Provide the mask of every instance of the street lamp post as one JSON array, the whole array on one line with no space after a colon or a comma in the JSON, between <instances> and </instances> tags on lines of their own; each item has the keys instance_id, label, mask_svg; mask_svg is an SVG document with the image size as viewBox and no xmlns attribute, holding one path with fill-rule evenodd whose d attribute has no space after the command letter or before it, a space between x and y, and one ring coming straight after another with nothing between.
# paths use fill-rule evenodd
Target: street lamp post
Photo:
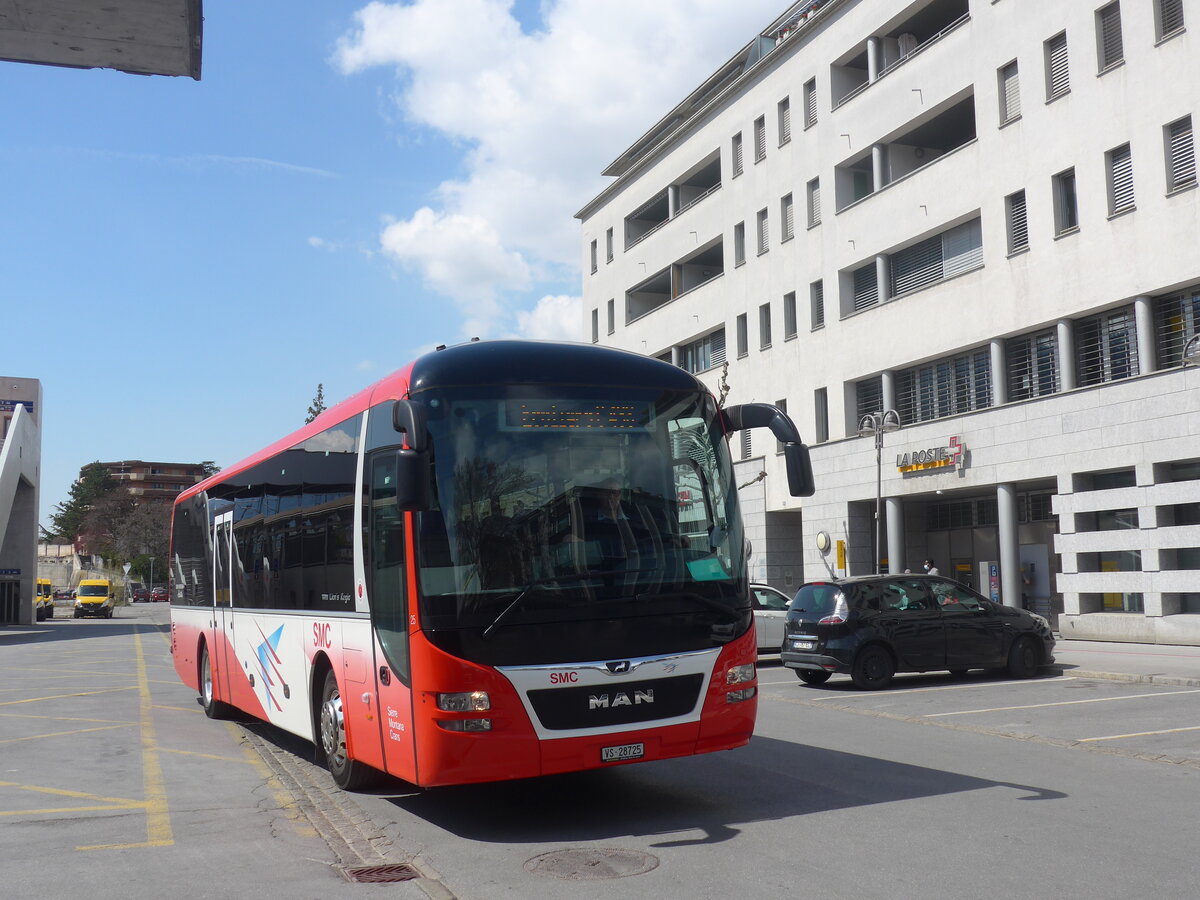
<instances>
[{"instance_id":1,"label":"street lamp post","mask_svg":"<svg viewBox=\"0 0 1200 900\"><path fill-rule=\"evenodd\" d=\"M148 588L152 593L154 584L154 577L153 579L155 557L149 557L150 563L150 582Z\"/></svg>"},{"instance_id":2,"label":"street lamp post","mask_svg":"<svg viewBox=\"0 0 1200 900\"><path fill-rule=\"evenodd\" d=\"M874 437L876 454L877 480L875 519L875 574L882 574L880 560L881 554L882 484L882 457L883 435L898 430L901 426L899 414L894 410L889 409L866 414L861 418L858 432L860 437Z\"/></svg>"}]
</instances>

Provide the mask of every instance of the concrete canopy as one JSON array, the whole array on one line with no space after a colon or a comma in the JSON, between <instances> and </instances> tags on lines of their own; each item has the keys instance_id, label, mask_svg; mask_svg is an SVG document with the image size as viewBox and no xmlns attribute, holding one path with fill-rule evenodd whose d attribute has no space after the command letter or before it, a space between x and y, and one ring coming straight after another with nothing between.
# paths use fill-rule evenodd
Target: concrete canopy
<instances>
[{"instance_id":1,"label":"concrete canopy","mask_svg":"<svg viewBox=\"0 0 1200 900\"><path fill-rule=\"evenodd\" d=\"M202 0L108 0L103 4L90 0L0 0L0 60L82 68L110 68L133 74L185 75L200 80L202 33Z\"/></svg>"}]
</instances>

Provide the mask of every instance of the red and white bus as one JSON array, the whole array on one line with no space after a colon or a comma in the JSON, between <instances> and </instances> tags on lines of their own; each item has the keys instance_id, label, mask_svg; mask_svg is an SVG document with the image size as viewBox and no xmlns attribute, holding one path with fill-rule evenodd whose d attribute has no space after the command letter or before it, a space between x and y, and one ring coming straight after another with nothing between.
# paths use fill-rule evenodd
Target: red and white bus
<instances>
[{"instance_id":1,"label":"red and white bus","mask_svg":"<svg viewBox=\"0 0 1200 900\"><path fill-rule=\"evenodd\" d=\"M174 507L170 559L173 663L211 718L245 712L314 742L339 786L357 788L382 771L422 787L510 779L729 749L749 741L756 714L756 649L741 527L727 434L743 427L769 427L784 446L791 492L808 496L813 488L807 449L783 412L762 403L722 409L694 376L663 361L591 345L496 340L438 349L329 410L298 431L182 493Z\"/></svg>"}]
</instances>

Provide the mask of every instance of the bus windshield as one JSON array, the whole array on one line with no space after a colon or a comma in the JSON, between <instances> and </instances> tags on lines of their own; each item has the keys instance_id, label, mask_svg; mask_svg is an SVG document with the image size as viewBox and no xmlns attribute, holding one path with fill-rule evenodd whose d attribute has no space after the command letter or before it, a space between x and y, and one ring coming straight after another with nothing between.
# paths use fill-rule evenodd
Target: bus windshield
<instances>
[{"instance_id":1,"label":"bus windshield","mask_svg":"<svg viewBox=\"0 0 1200 900\"><path fill-rule=\"evenodd\" d=\"M729 627L745 603L745 552L728 449L718 422L716 402L706 393L620 387L581 387L510 385L429 389L415 396L427 406L433 455L435 508L416 515L421 621L424 629L484 629L486 635L521 625L688 615Z\"/></svg>"}]
</instances>

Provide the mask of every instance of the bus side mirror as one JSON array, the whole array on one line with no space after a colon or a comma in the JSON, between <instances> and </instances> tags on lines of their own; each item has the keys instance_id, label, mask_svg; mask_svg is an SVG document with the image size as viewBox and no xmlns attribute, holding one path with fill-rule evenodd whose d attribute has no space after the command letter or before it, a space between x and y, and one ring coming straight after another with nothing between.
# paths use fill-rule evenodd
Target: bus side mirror
<instances>
[{"instance_id":1,"label":"bus side mirror","mask_svg":"<svg viewBox=\"0 0 1200 900\"><path fill-rule=\"evenodd\" d=\"M815 481L808 447L802 443L789 443L784 445L784 454L789 486L789 491L792 496L809 497L815 493Z\"/></svg>"},{"instance_id":2,"label":"bus side mirror","mask_svg":"<svg viewBox=\"0 0 1200 900\"><path fill-rule=\"evenodd\" d=\"M815 484L808 447L802 442L797 428L787 414L772 404L760 403L747 403L722 410L723 423L727 432L752 428L769 428L773 434L783 445L790 495L807 497L815 494Z\"/></svg>"},{"instance_id":3,"label":"bus side mirror","mask_svg":"<svg viewBox=\"0 0 1200 900\"><path fill-rule=\"evenodd\" d=\"M399 509L407 511L422 511L430 508L430 485L431 473L429 450L418 451L409 449L396 450L396 504Z\"/></svg>"},{"instance_id":4,"label":"bus side mirror","mask_svg":"<svg viewBox=\"0 0 1200 900\"><path fill-rule=\"evenodd\" d=\"M396 401L393 410L393 424L395 431L405 433L407 446L414 451L421 452L425 451L428 445L427 426L427 411L425 405L417 401L402 399Z\"/></svg>"}]
</instances>

